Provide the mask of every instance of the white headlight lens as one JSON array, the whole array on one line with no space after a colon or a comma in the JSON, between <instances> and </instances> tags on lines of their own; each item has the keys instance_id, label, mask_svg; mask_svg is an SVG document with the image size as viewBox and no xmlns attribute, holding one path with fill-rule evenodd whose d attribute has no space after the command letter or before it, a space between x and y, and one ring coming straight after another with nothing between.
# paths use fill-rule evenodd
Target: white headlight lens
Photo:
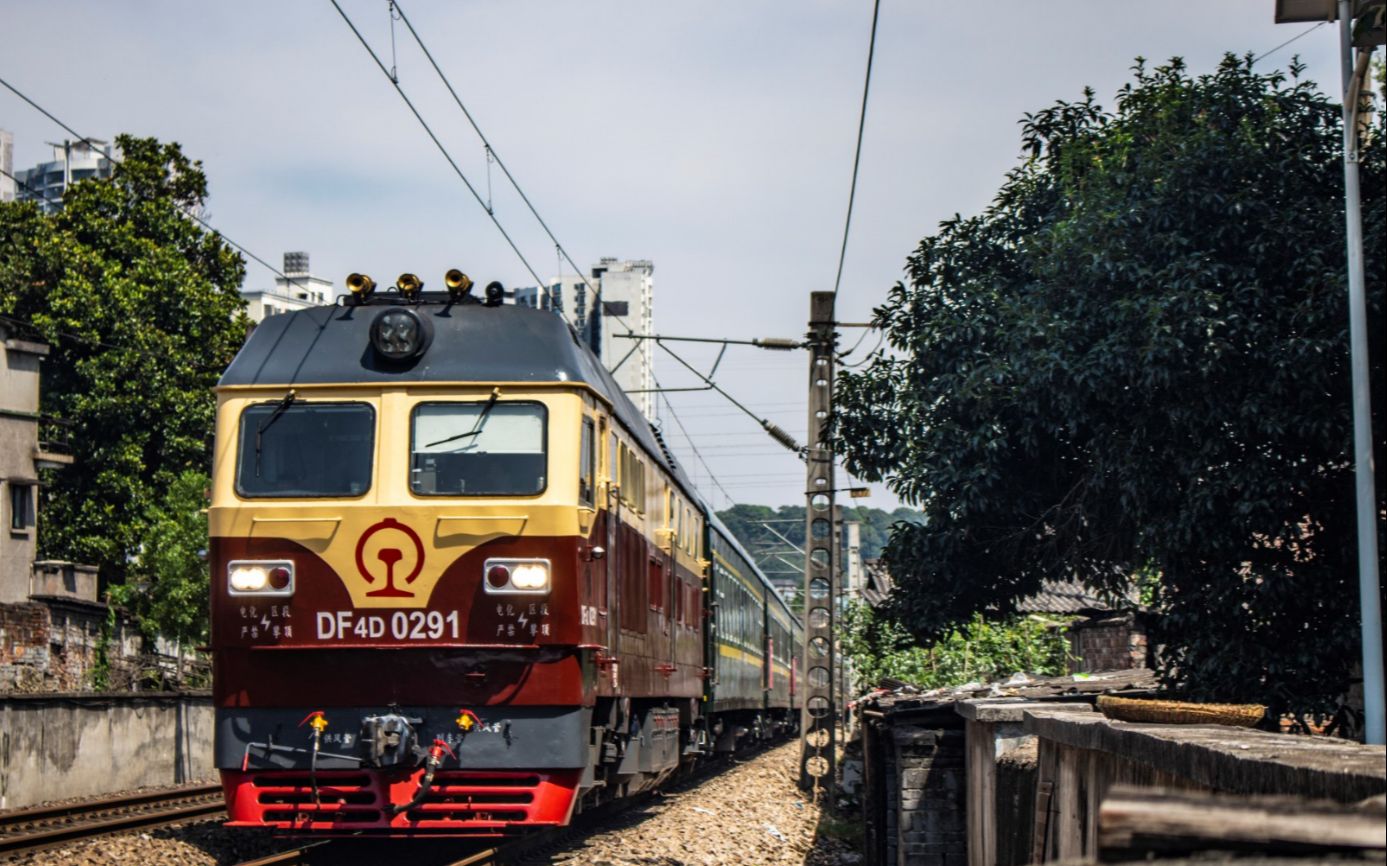
<instances>
[{"instance_id":1,"label":"white headlight lens","mask_svg":"<svg viewBox=\"0 0 1387 866\"><path fill-rule=\"evenodd\" d=\"M240 592L252 592L263 590L268 584L268 569L258 565L238 565L230 568L230 585L233 590Z\"/></svg>"},{"instance_id":2,"label":"white headlight lens","mask_svg":"<svg viewBox=\"0 0 1387 866\"><path fill-rule=\"evenodd\" d=\"M518 564L512 572L512 584L519 589L541 589L548 585L548 570L546 565L538 563Z\"/></svg>"}]
</instances>

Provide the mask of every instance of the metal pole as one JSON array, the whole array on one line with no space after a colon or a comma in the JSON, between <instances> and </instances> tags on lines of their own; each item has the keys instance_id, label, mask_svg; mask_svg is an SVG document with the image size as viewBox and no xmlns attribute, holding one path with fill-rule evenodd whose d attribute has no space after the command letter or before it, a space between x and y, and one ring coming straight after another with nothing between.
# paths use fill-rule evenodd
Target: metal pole
<instances>
[{"instance_id":1,"label":"metal pole","mask_svg":"<svg viewBox=\"0 0 1387 866\"><path fill-rule=\"evenodd\" d=\"M805 676L802 718L802 748L799 783L802 789L813 789L816 799L821 789L830 791L836 777L835 646L834 622L837 591L834 491L834 458L822 429L831 411L836 334L834 328L834 293L815 292L811 294L809 345L810 351L808 417L806 540L804 595L806 608L803 655Z\"/></svg>"},{"instance_id":2,"label":"metal pole","mask_svg":"<svg viewBox=\"0 0 1387 866\"><path fill-rule=\"evenodd\" d=\"M1337 0L1342 60L1345 203L1352 376L1357 525L1362 642L1362 666L1365 712L1365 743L1384 744L1384 689L1376 509L1373 456L1362 233L1355 106L1350 103L1354 80L1351 1Z\"/></svg>"}]
</instances>

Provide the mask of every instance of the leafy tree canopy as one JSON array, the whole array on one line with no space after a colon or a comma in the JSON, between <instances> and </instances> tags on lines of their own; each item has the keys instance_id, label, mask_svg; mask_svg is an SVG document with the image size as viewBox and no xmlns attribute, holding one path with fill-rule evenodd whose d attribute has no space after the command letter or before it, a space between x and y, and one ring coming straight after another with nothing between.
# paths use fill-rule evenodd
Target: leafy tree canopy
<instances>
[{"instance_id":1,"label":"leafy tree canopy","mask_svg":"<svg viewBox=\"0 0 1387 866\"><path fill-rule=\"evenodd\" d=\"M1298 72L1256 73L1250 60L1229 55L1212 74L1193 76L1178 59L1149 72L1140 60L1108 113L1092 97L1057 104L1022 120L1024 155L983 214L946 220L908 259L907 276L875 314L891 346L860 372L843 375L836 433L854 475L888 482L904 500L924 506L924 525L897 525L885 555L898 588L893 614L920 639L934 639L981 611L1005 616L1045 578L1078 577L1099 590L1119 591L1137 569L1155 572L1166 676L1196 696L1261 700L1305 710L1323 707L1343 692L1358 652L1340 110ZM1363 154L1362 181L1377 409L1383 408L1384 150L1380 116Z\"/></svg>"},{"instance_id":2,"label":"leafy tree canopy","mask_svg":"<svg viewBox=\"0 0 1387 866\"><path fill-rule=\"evenodd\" d=\"M48 216L29 203L0 204L0 313L56 347L44 365L43 407L46 412L70 421L75 464L59 471L46 491L39 541L44 555L98 564L107 578L121 579L145 534L146 516L183 471L208 466L214 406L211 388L243 341L247 325L238 291L244 275L243 261L217 234L207 232L186 216L204 203L208 187L200 164L187 158L178 145L122 135L117 142L123 154L110 179L82 181L70 187L61 210Z\"/></svg>"},{"instance_id":3,"label":"leafy tree canopy","mask_svg":"<svg viewBox=\"0 0 1387 866\"><path fill-rule=\"evenodd\" d=\"M206 639L208 630L208 600L210 591L205 552L208 541L208 526L205 512L209 479L207 473L197 470L188 470L178 475L162 498L150 504L143 518L144 531L142 549L131 563L140 580L111 587L111 600L132 612L143 634L151 640L162 636L184 647L194 646Z\"/></svg>"}]
</instances>

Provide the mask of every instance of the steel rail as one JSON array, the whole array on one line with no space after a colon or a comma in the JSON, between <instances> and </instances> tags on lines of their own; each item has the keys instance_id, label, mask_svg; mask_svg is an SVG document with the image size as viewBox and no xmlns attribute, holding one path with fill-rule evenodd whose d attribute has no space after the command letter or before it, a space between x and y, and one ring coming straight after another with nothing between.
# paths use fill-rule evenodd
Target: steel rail
<instances>
[{"instance_id":1,"label":"steel rail","mask_svg":"<svg viewBox=\"0 0 1387 866\"><path fill-rule=\"evenodd\" d=\"M173 790L26 808L0 814L0 855L9 856L37 851L82 839L218 816L224 814L225 807L221 785L198 785Z\"/></svg>"}]
</instances>

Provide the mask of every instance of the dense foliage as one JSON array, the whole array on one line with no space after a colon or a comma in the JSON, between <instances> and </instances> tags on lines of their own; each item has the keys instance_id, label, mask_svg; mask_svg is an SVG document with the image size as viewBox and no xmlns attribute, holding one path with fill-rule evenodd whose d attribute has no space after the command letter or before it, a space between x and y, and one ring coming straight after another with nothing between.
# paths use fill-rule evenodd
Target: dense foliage
<instances>
[{"instance_id":1,"label":"dense foliage","mask_svg":"<svg viewBox=\"0 0 1387 866\"><path fill-rule=\"evenodd\" d=\"M144 635L152 641L161 636L184 648L196 646L207 639L209 584L205 553L208 541L208 524L205 512L209 479L205 471L189 470L180 474L160 500L151 504L143 517L144 529L142 547L130 566L139 578L110 589L110 599L131 613Z\"/></svg>"},{"instance_id":2,"label":"dense foliage","mask_svg":"<svg viewBox=\"0 0 1387 866\"><path fill-rule=\"evenodd\" d=\"M924 507L925 524L897 526L885 555L898 588L893 614L920 639L935 639L982 611L1005 616L1045 578L1076 577L1101 590L1119 590L1138 569L1152 573L1166 677L1198 697L1256 700L1306 710L1326 707L1343 694L1358 652L1340 108L1292 71L1259 74L1249 59L1227 56L1214 73L1194 77L1178 60L1150 72L1140 62L1109 113L1087 95L1024 117L1024 157L982 215L948 220L908 258L907 278L875 313L891 347L860 372L843 375L837 432L851 472L867 480L885 479L904 500ZM1362 186L1378 430L1383 419L1384 150L1380 116L1363 152Z\"/></svg>"},{"instance_id":3,"label":"dense foliage","mask_svg":"<svg viewBox=\"0 0 1387 866\"><path fill-rule=\"evenodd\" d=\"M846 607L842 621L841 648L856 675L859 689L870 689L888 677L928 688L1001 680L1019 672L1036 675L1060 675L1065 673L1069 649L1062 620L1031 616L1017 616L991 622L978 613L962 626L950 629L927 647L918 646L904 627L862 603L852 602Z\"/></svg>"},{"instance_id":4,"label":"dense foliage","mask_svg":"<svg viewBox=\"0 0 1387 866\"><path fill-rule=\"evenodd\" d=\"M216 234L207 232L185 215L203 206L208 187L199 163L187 159L178 145L125 136L117 140L123 156L109 181L85 180L70 187L61 210L47 216L31 204L0 204L0 313L54 347L43 368L43 411L70 421L75 464L62 470L45 490L39 540L44 556L98 564L107 580L120 581L147 538L147 518L185 470L204 470L209 463L214 401L211 388L245 338L247 324L238 292L244 273L243 260Z\"/></svg>"}]
</instances>

